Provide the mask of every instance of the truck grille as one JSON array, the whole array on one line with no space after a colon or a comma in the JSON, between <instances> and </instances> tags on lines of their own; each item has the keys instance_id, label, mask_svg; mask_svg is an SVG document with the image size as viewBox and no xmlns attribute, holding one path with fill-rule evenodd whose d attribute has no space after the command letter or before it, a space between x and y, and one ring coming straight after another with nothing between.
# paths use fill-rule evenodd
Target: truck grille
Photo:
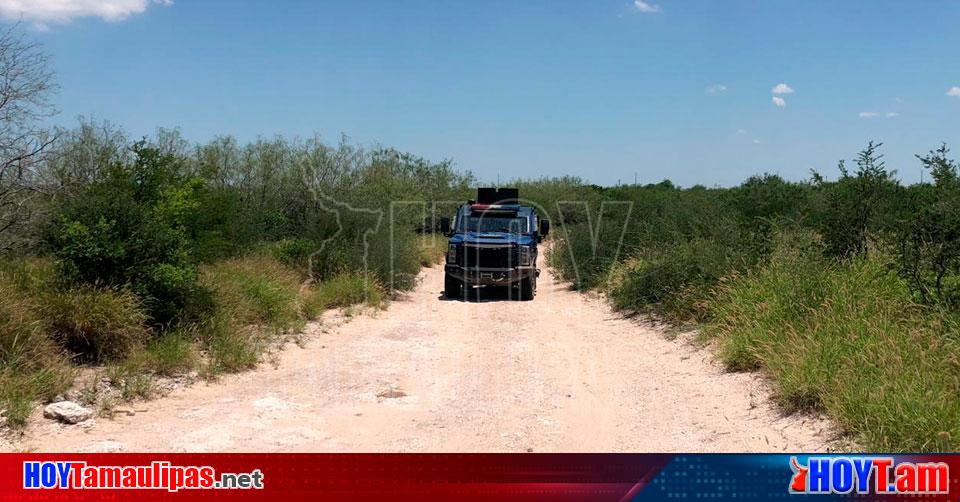
<instances>
[{"instance_id":1,"label":"truck grille","mask_svg":"<svg viewBox=\"0 0 960 502\"><path fill-rule=\"evenodd\" d=\"M463 265L468 268L511 268L518 264L518 258L516 255L515 248L511 246L499 247L486 247L464 246L464 256L465 260Z\"/></svg>"}]
</instances>

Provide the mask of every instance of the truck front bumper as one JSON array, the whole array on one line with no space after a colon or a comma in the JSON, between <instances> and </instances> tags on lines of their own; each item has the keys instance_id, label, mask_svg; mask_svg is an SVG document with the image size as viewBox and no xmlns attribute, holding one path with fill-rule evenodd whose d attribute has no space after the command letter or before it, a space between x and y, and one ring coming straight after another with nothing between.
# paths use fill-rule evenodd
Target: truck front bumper
<instances>
[{"instance_id":1,"label":"truck front bumper","mask_svg":"<svg viewBox=\"0 0 960 502\"><path fill-rule=\"evenodd\" d=\"M468 285L484 285L493 286L498 285L503 286L515 284L523 279L530 277L537 277L540 271L534 266L507 268L469 268L453 264L445 264L445 270L447 274L463 282Z\"/></svg>"}]
</instances>

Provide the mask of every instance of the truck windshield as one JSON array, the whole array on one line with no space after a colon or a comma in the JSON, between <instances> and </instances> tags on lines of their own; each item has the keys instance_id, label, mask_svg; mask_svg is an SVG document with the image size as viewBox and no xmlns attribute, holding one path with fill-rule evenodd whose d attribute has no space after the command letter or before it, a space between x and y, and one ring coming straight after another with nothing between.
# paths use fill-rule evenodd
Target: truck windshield
<instances>
[{"instance_id":1,"label":"truck windshield","mask_svg":"<svg viewBox=\"0 0 960 502\"><path fill-rule=\"evenodd\" d=\"M466 232L501 232L519 234L527 232L527 219L522 217L479 216L471 216L464 217L461 221L461 231Z\"/></svg>"}]
</instances>

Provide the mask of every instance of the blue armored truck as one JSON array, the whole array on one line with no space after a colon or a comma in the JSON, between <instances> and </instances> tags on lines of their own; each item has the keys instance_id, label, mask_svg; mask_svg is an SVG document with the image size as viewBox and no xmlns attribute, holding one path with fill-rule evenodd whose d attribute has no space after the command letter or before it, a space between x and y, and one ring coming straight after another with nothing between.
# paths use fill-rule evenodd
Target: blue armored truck
<instances>
[{"instance_id":1,"label":"blue armored truck","mask_svg":"<svg viewBox=\"0 0 960 502\"><path fill-rule=\"evenodd\" d=\"M508 287L510 292L518 293L510 296L526 301L532 300L535 294L539 271L537 267L538 245L549 232L549 220L539 218L534 208L520 204L517 188L479 188L476 201L471 200L459 207L452 223L448 218L441 218L441 230L450 237L445 267L445 297L450 298L466 298L474 288L494 286Z\"/></svg>"}]
</instances>

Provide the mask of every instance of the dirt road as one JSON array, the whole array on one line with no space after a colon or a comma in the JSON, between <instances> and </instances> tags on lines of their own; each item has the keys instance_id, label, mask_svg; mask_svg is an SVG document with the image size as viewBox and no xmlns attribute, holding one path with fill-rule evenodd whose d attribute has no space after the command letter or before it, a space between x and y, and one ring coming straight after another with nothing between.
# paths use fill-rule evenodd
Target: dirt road
<instances>
[{"instance_id":1,"label":"dirt road","mask_svg":"<svg viewBox=\"0 0 960 502\"><path fill-rule=\"evenodd\" d=\"M92 427L64 426L42 419L32 426L20 448L41 451L506 451L772 451L825 450L832 432L827 422L807 417L783 417L769 401L767 388L758 375L723 373L710 353L612 313L603 302L568 290L545 270L534 302L485 301L475 302L448 301L442 298L443 268L426 269L419 288L391 305L387 311L363 315L338 326L311 324L304 348L291 345L279 354L278 364L173 392L165 398L135 405L136 415L98 420Z\"/></svg>"}]
</instances>

